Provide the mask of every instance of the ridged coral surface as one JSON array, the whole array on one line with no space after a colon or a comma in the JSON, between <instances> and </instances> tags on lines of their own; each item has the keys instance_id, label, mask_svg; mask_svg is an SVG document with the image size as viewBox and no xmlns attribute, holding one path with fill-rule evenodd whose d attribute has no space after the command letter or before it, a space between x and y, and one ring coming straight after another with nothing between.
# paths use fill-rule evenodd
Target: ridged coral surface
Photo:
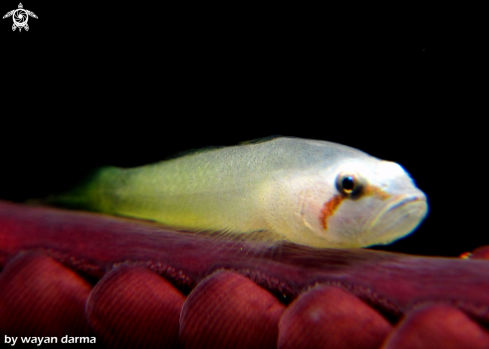
<instances>
[{"instance_id":1,"label":"ridged coral surface","mask_svg":"<svg viewBox=\"0 0 489 349\"><path fill-rule=\"evenodd\" d=\"M489 276L488 248L479 248L468 259L425 257L358 249L342 250L308 248L285 244L273 247L167 230L156 224L143 221L86 213L0 202L0 334L10 337L88 337L107 347L120 348L321 348L489 348Z\"/></svg>"}]
</instances>

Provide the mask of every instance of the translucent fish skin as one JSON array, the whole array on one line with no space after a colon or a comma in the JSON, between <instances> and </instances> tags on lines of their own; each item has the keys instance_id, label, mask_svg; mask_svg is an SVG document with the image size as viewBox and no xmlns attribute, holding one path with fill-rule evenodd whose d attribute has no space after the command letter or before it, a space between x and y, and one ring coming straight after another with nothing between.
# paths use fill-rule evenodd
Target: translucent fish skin
<instances>
[{"instance_id":1,"label":"translucent fish skin","mask_svg":"<svg viewBox=\"0 0 489 349\"><path fill-rule=\"evenodd\" d=\"M318 247L360 247L390 242L411 232L427 214L426 197L415 185L407 173L397 164L380 160L356 149L335 143L288 137L281 137L265 141L203 151L150 165L129 169L110 167L102 168L83 186L63 195L53 198L51 202L107 213L154 220L174 228L200 232L222 232L243 237L252 237L254 232L262 232L267 239L282 240ZM338 175L351 174L362 182L361 192L354 197L341 192L337 184Z\"/></svg>"}]
</instances>

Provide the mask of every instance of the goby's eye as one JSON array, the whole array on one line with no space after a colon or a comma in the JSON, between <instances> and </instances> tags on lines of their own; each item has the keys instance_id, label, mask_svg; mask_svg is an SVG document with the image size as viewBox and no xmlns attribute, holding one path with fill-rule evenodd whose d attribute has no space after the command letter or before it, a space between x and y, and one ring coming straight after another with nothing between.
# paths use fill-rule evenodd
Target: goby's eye
<instances>
[{"instance_id":1,"label":"goby's eye","mask_svg":"<svg viewBox=\"0 0 489 349\"><path fill-rule=\"evenodd\" d=\"M354 198L358 197L362 192L364 185L363 181L360 176L355 173L349 172L340 173L337 177L336 182L336 187L339 192L344 195Z\"/></svg>"}]
</instances>

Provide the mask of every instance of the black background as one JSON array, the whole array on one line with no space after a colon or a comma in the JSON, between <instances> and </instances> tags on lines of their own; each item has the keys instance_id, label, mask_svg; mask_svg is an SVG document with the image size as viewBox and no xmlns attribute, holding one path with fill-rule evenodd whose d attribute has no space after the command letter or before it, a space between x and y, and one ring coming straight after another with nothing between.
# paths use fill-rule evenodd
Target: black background
<instances>
[{"instance_id":1,"label":"black background","mask_svg":"<svg viewBox=\"0 0 489 349\"><path fill-rule=\"evenodd\" d=\"M215 5L186 3L165 5L155 2L86 2L80 3L25 1L22 5L40 18L29 18L30 31L11 31L12 18L0 20L2 104L0 112L0 198L15 201L44 196L67 187L92 168L103 165L131 167L158 161L179 151L213 145L231 145L242 141L276 134L334 141L358 148L378 157L401 163L428 197L430 208L429 216L416 232L385 249L419 254L455 256L488 243L489 235L484 225L487 216L486 117L485 56L479 40L439 11L414 5L397 8L360 8L355 5L312 7L282 4ZM4 14L17 7L17 2L1 2Z\"/></svg>"}]
</instances>

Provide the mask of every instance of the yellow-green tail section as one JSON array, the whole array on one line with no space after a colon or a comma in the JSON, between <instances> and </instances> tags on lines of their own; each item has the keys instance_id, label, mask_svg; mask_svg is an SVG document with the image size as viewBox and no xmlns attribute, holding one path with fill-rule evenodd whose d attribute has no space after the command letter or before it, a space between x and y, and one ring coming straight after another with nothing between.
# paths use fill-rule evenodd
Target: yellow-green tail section
<instances>
[{"instance_id":1,"label":"yellow-green tail section","mask_svg":"<svg viewBox=\"0 0 489 349\"><path fill-rule=\"evenodd\" d=\"M45 201L49 204L75 209L81 209L85 210L110 213L104 193L107 187L107 185L114 177L118 175L121 170L116 167L103 167L95 170L91 173L81 182L69 190L60 194L49 196Z\"/></svg>"}]
</instances>

